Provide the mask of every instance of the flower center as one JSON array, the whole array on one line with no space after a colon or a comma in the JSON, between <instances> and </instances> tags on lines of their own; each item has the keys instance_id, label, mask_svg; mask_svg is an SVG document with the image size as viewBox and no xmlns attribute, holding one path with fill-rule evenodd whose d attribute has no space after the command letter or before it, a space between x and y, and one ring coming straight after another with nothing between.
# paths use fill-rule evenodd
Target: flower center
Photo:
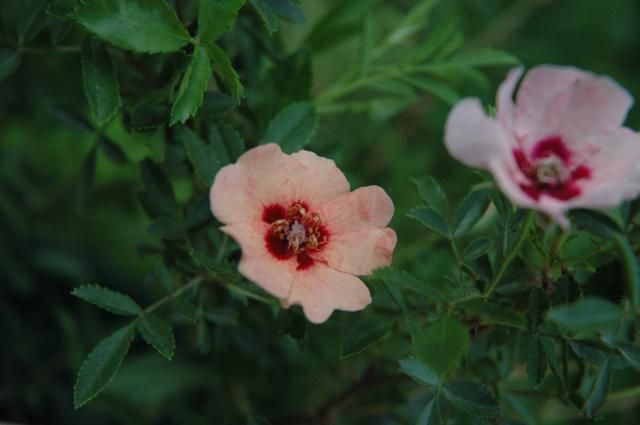
<instances>
[{"instance_id":1,"label":"flower center","mask_svg":"<svg viewBox=\"0 0 640 425\"><path fill-rule=\"evenodd\" d=\"M279 204L273 204L264 208L262 220L270 224L265 237L266 248L277 260L286 260L295 257L298 263L298 270L309 268L315 262L310 255L323 249L328 241L328 233L319 215L314 212L310 212L305 202L298 201L293 203L287 208Z\"/></svg>"},{"instance_id":2,"label":"flower center","mask_svg":"<svg viewBox=\"0 0 640 425\"><path fill-rule=\"evenodd\" d=\"M542 158L534 162L535 176L538 183L542 185L551 185L553 186L565 183L571 176L571 174L560 157L553 154L545 158Z\"/></svg>"}]
</instances>

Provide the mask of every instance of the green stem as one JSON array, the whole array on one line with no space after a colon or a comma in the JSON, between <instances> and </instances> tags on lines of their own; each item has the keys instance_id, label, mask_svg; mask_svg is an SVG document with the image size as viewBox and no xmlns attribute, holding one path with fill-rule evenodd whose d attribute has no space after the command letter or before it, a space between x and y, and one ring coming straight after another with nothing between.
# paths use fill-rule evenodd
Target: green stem
<instances>
[{"instance_id":1,"label":"green stem","mask_svg":"<svg viewBox=\"0 0 640 425\"><path fill-rule=\"evenodd\" d=\"M195 287L201 283L205 279L202 277L196 277L186 284L170 294L159 300L150 306L145 309L140 315L151 312L157 309L166 303L178 297L187 291Z\"/></svg>"},{"instance_id":2,"label":"green stem","mask_svg":"<svg viewBox=\"0 0 640 425\"><path fill-rule=\"evenodd\" d=\"M241 294L257 301L267 304L271 305L275 303L275 300L255 293L240 287L234 284L230 283L223 284L229 291Z\"/></svg>"},{"instance_id":3,"label":"green stem","mask_svg":"<svg viewBox=\"0 0 640 425\"><path fill-rule=\"evenodd\" d=\"M625 235L615 233L612 239L618 249L623 261L628 287L629 296L634 313L638 314L640 307L640 268L636 256Z\"/></svg>"},{"instance_id":4,"label":"green stem","mask_svg":"<svg viewBox=\"0 0 640 425\"><path fill-rule=\"evenodd\" d=\"M608 400L617 400L634 397L640 396L640 386L636 386L613 392L608 395Z\"/></svg>"},{"instance_id":5,"label":"green stem","mask_svg":"<svg viewBox=\"0 0 640 425\"><path fill-rule=\"evenodd\" d=\"M498 270L491 281L488 285L483 294L483 298L488 298L497 286L502 276L511 262L515 259L528 235L531 226L535 217L535 210L530 210L526 217L514 246L513 247L502 261Z\"/></svg>"}]
</instances>

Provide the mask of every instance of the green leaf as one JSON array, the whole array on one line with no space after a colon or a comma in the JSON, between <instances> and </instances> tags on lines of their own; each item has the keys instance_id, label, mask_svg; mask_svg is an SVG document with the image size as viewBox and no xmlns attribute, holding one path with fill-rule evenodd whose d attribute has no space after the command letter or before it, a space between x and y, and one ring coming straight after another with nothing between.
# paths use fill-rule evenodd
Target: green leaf
<instances>
[{"instance_id":1,"label":"green leaf","mask_svg":"<svg viewBox=\"0 0 640 425\"><path fill-rule=\"evenodd\" d=\"M499 415L500 411L499 405L495 398L485 386L473 381L464 381L460 380L447 383L443 388L443 392L447 400L455 407L470 414L484 417L495 416Z\"/></svg>"},{"instance_id":2,"label":"green leaf","mask_svg":"<svg viewBox=\"0 0 640 425\"><path fill-rule=\"evenodd\" d=\"M386 43L389 45L396 45L402 42L412 35L419 31L424 30L426 26L426 22L433 8L438 2L438 0L423 0L417 2L413 8L407 13L394 31L389 34Z\"/></svg>"},{"instance_id":3,"label":"green leaf","mask_svg":"<svg viewBox=\"0 0 640 425\"><path fill-rule=\"evenodd\" d=\"M21 61L21 56L18 50L6 48L0 48L0 81L5 79L12 75L19 65Z\"/></svg>"},{"instance_id":4,"label":"green leaf","mask_svg":"<svg viewBox=\"0 0 640 425\"><path fill-rule=\"evenodd\" d=\"M455 368L466 354L469 348L470 341L468 329L462 324L452 317L445 316L435 320L424 329L418 332L413 341L413 349L418 358L441 376L445 375Z\"/></svg>"},{"instance_id":5,"label":"green leaf","mask_svg":"<svg viewBox=\"0 0 640 425\"><path fill-rule=\"evenodd\" d=\"M437 387L439 383L439 378L436 372L414 358L408 358L399 361L400 365L401 371L416 381L432 387Z\"/></svg>"},{"instance_id":6,"label":"green leaf","mask_svg":"<svg viewBox=\"0 0 640 425\"><path fill-rule=\"evenodd\" d=\"M598 409L604 405L607 395L609 391L611 375L610 359L607 359L602 365L590 391L588 396L587 396L584 404L582 410L587 417L592 418L596 413Z\"/></svg>"},{"instance_id":7,"label":"green leaf","mask_svg":"<svg viewBox=\"0 0 640 425\"><path fill-rule=\"evenodd\" d=\"M219 124L211 126L209 132L209 141L213 148L216 154L216 158L220 161L221 165L226 165L237 160L240 155L245 151L245 144L244 140L234 128L225 123L219 123Z\"/></svg>"},{"instance_id":8,"label":"green leaf","mask_svg":"<svg viewBox=\"0 0 640 425\"><path fill-rule=\"evenodd\" d=\"M221 164L217 157L213 146L202 141L192 130L185 126L181 125L175 128L176 139L182 142L189 160L193 166L196 173L208 187L211 185L216 174L220 168Z\"/></svg>"},{"instance_id":9,"label":"green leaf","mask_svg":"<svg viewBox=\"0 0 640 425\"><path fill-rule=\"evenodd\" d=\"M271 425L271 424L267 418L256 416L252 416L247 419L247 425Z\"/></svg>"},{"instance_id":10,"label":"green leaf","mask_svg":"<svg viewBox=\"0 0 640 425\"><path fill-rule=\"evenodd\" d=\"M458 102L461 98L460 94L445 83L435 79L421 76L419 77L403 77L403 79L417 88L422 90L440 99L448 105L452 106Z\"/></svg>"},{"instance_id":11,"label":"green leaf","mask_svg":"<svg viewBox=\"0 0 640 425\"><path fill-rule=\"evenodd\" d=\"M118 81L115 69L109 53L102 42L89 37L85 41L82 52L82 57L81 61L84 91L96 122L100 126L110 121L118 111L121 104Z\"/></svg>"},{"instance_id":12,"label":"green leaf","mask_svg":"<svg viewBox=\"0 0 640 425\"><path fill-rule=\"evenodd\" d=\"M503 325L524 330L526 327L526 320L523 314L514 309L495 304L482 300L471 300L458 305L460 308L469 313L478 315L483 324L490 325Z\"/></svg>"},{"instance_id":13,"label":"green leaf","mask_svg":"<svg viewBox=\"0 0 640 425\"><path fill-rule=\"evenodd\" d=\"M637 370L640 370L640 347L630 343L620 343L617 348L619 352L630 365Z\"/></svg>"},{"instance_id":14,"label":"green leaf","mask_svg":"<svg viewBox=\"0 0 640 425\"><path fill-rule=\"evenodd\" d=\"M263 0L249 0L251 4L260 17L269 33L271 34L278 30L279 24L276 13L273 9L269 7L268 3Z\"/></svg>"},{"instance_id":15,"label":"green leaf","mask_svg":"<svg viewBox=\"0 0 640 425\"><path fill-rule=\"evenodd\" d=\"M371 318L362 320L346 333L341 345L340 356L342 359L350 357L367 349L384 338L391 328L395 325L396 319L380 318Z\"/></svg>"},{"instance_id":16,"label":"green leaf","mask_svg":"<svg viewBox=\"0 0 640 425\"><path fill-rule=\"evenodd\" d=\"M459 207L455 215L453 222L453 236L460 237L469 231L482 217L486 211L489 205L489 199L485 191L474 191L466 196Z\"/></svg>"},{"instance_id":17,"label":"green leaf","mask_svg":"<svg viewBox=\"0 0 640 425\"><path fill-rule=\"evenodd\" d=\"M530 329L536 329L543 319L543 313L548 307L548 301L545 295L543 290L539 288L536 288L531 291L529 299L529 307L527 316Z\"/></svg>"},{"instance_id":18,"label":"green leaf","mask_svg":"<svg viewBox=\"0 0 640 425\"><path fill-rule=\"evenodd\" d=\"M128 325L115 332L110 336L100 342L91 352L81 366L74 388L74 407L77 409L98 395L109 383L117 372L122 362L128 351L129 347L134 335L134 326Z\"/></svg>"},{"instance_id":19,"label":"green leaf","mask_svg":"<svg viewBox=\"0 0 640 425\"><path fill-rule=\"evenodd\" d=\"M74 288L71 294L95 305L114 314L128 316L134 316L140 313L141 309L135 301L126 295L112 290L95 285L83 286Z\"/></svg>"},{"instance_id":20,"label":"green leaf","mask_svg":"<svg viewBox=\"0 0 640 425\"><path fill-rule=\"evenodd\" d=\"M578 332L591 331L615 328L622 318L623 312L618 306L610 302L600 298L590 297L586 297L571 304L558 306L551 309L547 315L547 319L571 331Z\"/></svg>"},{"instance_id":21,"label":"green leaf","mask_svg":"<svg viewBox=\"0 0 640 425\"><path fill-rule=\"evenodd\" d=\"M195 115L204 98L204 94L208 86L208 82L212 72L210 60L204 48L197 46L194 51L191 61L184 74L179 88L178 93L171 110L171 117L170 126L178 122L184 123L189 118Z\"/></svg>"},{"instance_id":22,"label":"green leaf","mask_svg":"<svg viewBox=\"0 0 640 425\"><path fill-rule=\"evenodd\" d=\"M190 39L189 34L178 19L173 9L170 8L164 0L87 0L79 4L76 14L76 20L90 32L110 43L123 49L139 52L151 53L174 52L186 45Z\"/></svg>"},{"instance_id":23,"label":"green leaf","mask_svg":"<svg viewBox=\"0 0 640 425\"><path fill-rule=\"evenodd\" d=\"M434 232L446 238L450 237L449 227L445 219L442 215L432 208L426 207L417 207L410 210L407 216L418 221Z\"/></svg>"},{"instance_id":24,"label":"green leaf","mask_svg":"<svg viewBox=\"0 0 640 425\"><path fill-rule=\"evenodd\" d=\"M621 369L627 367L628 363L624 357L614 352L607 346L595 341L581 340L574 340L569 341L569 345L576 355L587 362L595 365L600 366L608 359L610 359L611 366L615 369Z\"/></svg>"},{"instance_id":25,"label":"green leaf","mask_svg":"<svg viewBox=\"0 0 640 425\"><path fill-rule=\"evenodd\" d=\"M144 340L155 349L163 356L169 360L173 358L175 347L175 339L171 327L162 319L158 316L152 313L144 313L138 322L137 328Z\"/></svg>"},{"instance_id":26,"label":"green leaf","mask_svg":"<svg viewBox=\"0 0 640 425\"><path fill-rule=\"evenodd\" d=\"M291 22L298 23L305 21L304 15L301 9L290 1L288 0L250 0L250 2L260 17L269 33L271 34L279 29L279 25L278 16L279 16Z\"/></svg>"},{"instance_id":27,"label":"green leaf","mask_svg":"<svg viewBox=\"0 0 640 425\"><path fill-rule=\"evenodd\" d=\"M436 393L431 399L419 415L418 420L416 425L434 425L442 423L440 420L441 414L439 410L439 404L438 399L439 395Z\"/></svg>"},{"instance_id":28,"label":"green leaf","mask_svg":"<svg viewBox=\"0 0 640 425\"><path fill-rule=\"evenodd\" d=\"M120 146L108 138L103 134L99 135L99 145L102 150L108 159L109 159L115 164L121 165L126 164L128 160L126 155Z\"/></svg>"},{"instance_id":29,"label":"green leaf","mask_svg":"<svg viewBox=\"0 0 640 425\"><path fill-rule=\"evenodd\" d=\"M470 242L464 249L462 255L465 262L471 262L475 260L488 253L493 247L494 243L494 239L487 237L483 236L475 239Z\"/></svg>"},{"instance_id":30,"label":"green leaf","mask_svg":"<svg viewBox=\"0 0 640 425\"><path fill-rule=\"evenodd\" d=\"M545 349L539 337L535 336L530 340L527 349L527 373L530 380L536 387L543 383L548 366L548 361Z\"/></svg>"},{"instance_id":31,"label":"green leaf","mask_svg":"<svg viewBox=\"0 0 640 425\"><path fill-rule=\"evenodd\" d=\"M601 237L608 238L612 237L622 232L622 230L618 224L609 217L599 212L588 210L578 209L572 211L571 215L576 226L593 234Z\"/></svg>"},{"instance_id":32,"label":"green leaf","mask_svg":"<svg viewBox=\"0 0 640 425\"><path fill-rule=\"evenodd\" d=\"M418 190L420 196L427 206L431 208L440 214L446 216L448 209L448 202L447 197L444 191L434 178L426 174L425 176L412 179Z\"/></svg>"},{"instance_id":33,"label":"green leaf","mask_svg":"<svg viewBox=\"0 0 640 425\"><path fill-rule=\"evenodd\" d=\"M407 272L395 269L391 267L377 269L371 278L383 280L387 285L395 286L424 295L437 301L446 300L447 298L446 294L442 288L433 284L421 280Z\"/></svg>"},{"instance_id":34,"label":"green leaf","mask_svg":"<svg viewBox=\"0 0 640 425\"><path fill-rule=\"evenodd\" d=\"M142 180L144 184L144 190L140 195L143 205L148 211L154 215L165 215L171 217L177 217L178 213L178 205L170 182L161 167L149 160L141 161Z\"/></svg>"},{"instance_id":35,"label":"green leaf","mask_svg":"<svg viewBox=\"0 0 640 425\"><path fill-rule=\"evenodd\" d=\"M289 105L279 112L270 122L263 138L260 144L272 143L276 143L280 145L285 153L293 153L303 148L309 143L316 132L319 120L312 104L308 102L302 102Z\"/></svg>"},{"instance_id":36,"label":"green leaf","mask_svg":"<svg viewBox=\"0 0 640 425\"><path fill-rule=\"evenodd\" d=\"M219 38L223 33L227 31L235 19L239 11L245 3L246 0L199 0L198 28L198 35L200 39L208 42L212 42Z\"/></svg>"},{"instance_id":37,"label":"green leaf","mask_svg":"<svg viewBox=\"0 0 640 425\"><path fill-rule=\"evenodd\" d=\"M77 183L75 196L76 208L80 211L84 211L88 202L89 195L94 185L96 164L97 148L94 146L85 156Z\"/></svg>"},{"instance_id":38,"label":"green leaf","mask_svg":"<svg viewBox=\"0 0 640 425\"><path fill-rule=\"evenodd\" d=\"M510 54L503 51L492 49L477 49L459 53L453 56L445 62L430 64L428 68L441 71L459 68L463 68L487 66L512 66L520 64L519 60Z\"/></svg>"},{"instance_id":39,"label":"green leaf","mask_svg":"<svg viewBox=\"0 0 640 425\"><path fill-rule=\"evenodd\" d=\"M373 58L375 39L374 35L373 20L371 14L367 14L363 22L363 26L362 35L360 43L360 76L363 77L368 75L372 64Z\"/></svg>"},{"instance_id":40,"label":"green leaf","mask_svg":"<svg viewBox=\"0 0 640 425\"><path fill-rule=\"evenodd\" d=\"M235 99L236 103L239 103L241 98L244 97L244 88L241 83L237 74L225 52L218 46L214 43L202 43L212 63L213 69L216 72Z\"/></svg>"}]
</instances>

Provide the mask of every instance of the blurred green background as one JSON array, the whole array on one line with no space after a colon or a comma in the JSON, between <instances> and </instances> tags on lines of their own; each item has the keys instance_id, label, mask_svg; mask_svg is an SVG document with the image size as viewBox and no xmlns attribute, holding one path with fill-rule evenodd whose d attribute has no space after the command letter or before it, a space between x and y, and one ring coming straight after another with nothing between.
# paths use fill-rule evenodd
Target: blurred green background
<instances>
[{"instance_id":1,"label":"blurred green background","mask_svg":"<svg viewBox=\"0 0 640 425\"><path fill-rule=\"evenodd\" d=\"M393 368L394 349L401 353L404 341L390 342L366 356L338 360L338 336L356 320L352 315L337 313L326 325L310 327L303 352L289 341L276 312L270 314L268 306L252 303L236 311L229 323L211 323L203 329L176 321L177 353L171 364L137 340L117 377L102 395L78 411L72 409L72 387L78 367L91 348L120 324L120 320L69 295L73 287L90 282L123 291L145 306L162 296L160 288L151 279L160 239L148 231L149 223L136 197L141 188L138 160L153 154L153 141L146 135L128 133L119 121L110 126L108 134L129 159L124 163L98 150L94 183L86 198L80 187L83 162L96 137L64 111L89 111L82 89L79 54L49 50L52 38L67 30L51 23L30 42L16 73L0 83L0 376L0 419L25 424L244 424L244 415L257 414L273 418L273 424L303 423L296 412L318 411L327 406L340 406L330 424L411 424L419 409L408 381L392 381L367 394L344 394L344 388L372 364ZM410 178L428 173L440 180L452 199L459 199L477 179L473 172L447 156L442 144L442 129L450 106L431 96L421 94L395 114L329 113L323 115L318 133L308 148L336 160L354 186L377 184L385 188L396 203L397 212L392 225L400 235L395 263L427 278L437 279L452 261L446 247L434 243L428 234L405 217L407 210L419 202ZM640 94L640 3L636 0L447 0L437 7L433 22L451 21L464 36L464 45L502 48L519 58L527 68L543 63L566 64L612 76L634 95ZM354 35L334 45L312 47L314 93L322 93L330 83L356 65L360 23L367 12L381 35L403 17L413 1L379 1L350 18ZM282 39L290 52L307 45L309 32L329 8L340 0L301 2L307 21L301 24L282 24ZM461 95L476 96L491 105L496 88L508 69L500 67L487 70L488 79L461 78L453 83ZM529 406L540 423L561 425L591 423L571 409L552 401L532 400ZM609 403L602 423L636 425L640 416L639 396ZM179 200L188 199L192 187L186 177L173 180ZM635 107L626 124L640 129L640 109ZM63 44L80 44L76 27ZM11 0L0 1L0 14L10 10ZM245 133L248 146L256 144L260 137ZM8 34L11 16L5 14L3 34ZM167 147L166 158L180 154ZM247 80L248 96L256 89ZM638 377L614 377L620 382ZM0 40L5 45L11 41L5 35ZM266 313L274 319L259 321ZM290 76L281 76L286 85Z\"/></svg>"}]
</instances>

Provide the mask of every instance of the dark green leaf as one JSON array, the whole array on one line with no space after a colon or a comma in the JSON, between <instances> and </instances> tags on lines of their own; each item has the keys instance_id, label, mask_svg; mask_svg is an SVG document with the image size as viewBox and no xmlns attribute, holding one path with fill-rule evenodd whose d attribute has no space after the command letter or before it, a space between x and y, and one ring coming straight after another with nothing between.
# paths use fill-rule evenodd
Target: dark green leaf
<instances>
[{"instance_id":1,"label":"dark green leaf","mask_svg":"<svg viewBox=\"0 0 640 425\"><path fill-rule=\"evenodd\" d=\"M83 286L75 288L71 293L73 295L115 314L129 316L138 315L142 310L135 301L126 295L112 290L95 285Z\"/></svg>"},{"instance_id":2,"label":"dark green leaf","mask_svg":"<svg viewBox=\"0 0 640 425\"><path fill-rule=\"evenodd\" d=\"M158 261L154 265L154 269L153 271L155 279L160 283L167 293L172 293L176 288L175 284L171 275L168 269L163 263Z\"/></svg>"},{"instance_id":3,"label":"dark green leaf","mask_svg":"<svg viewBox=\"0 0 640 425\"><path fill-rule=\"evenodd\" d=\"M138 52L156 53L177 51L188 43L190 39L189 34L179 21L175 13L164 0L87 0L79 4L76 14L76 20L90 32L107 41L121 48Z\"/></svg>"},{"instance_id":4,"label":"dark green leaf","mask_svg":"<svg viewBox=\"0 0 640 425\"><path fill-rule=\"evenodd\" d=\"M585 210L579 209L571 211L571 215L575 223L578 227L596 235L606 238L609 238L621 232L620 226L618 224L605 214L590 210Z\"/></svg>"},{"instance_id":5,"label":"dark green leaf","mask_svg":"<svg viewBox=\"0 0 640 425\"><path fill-rule=\"evenodd\" d=\"M611 366L615 369L619 369L627 367L628 363L623 356L614 352L608 347L595 341L589 341L574 340L569 341L569 345L576 355L587 362L599 366L603 364L605 360L610 359Z\"/></svg>"},{"instance_id":6,"label":"dark green leaf","mask_svg":"<svg viewBox=\"0 0 640 425\"><path fill-rule=\"evenodd\" d=\"M530 380L534 386L538 386L543 383L548 366L547 354L543 345L539 337L534 336L530 341L527 347L527 373Z\"/></svg>"},{"instance_id":7,"label":"dark green leaf","mask_svg":"<svg viewBox=\"0 0 640 425\"><path fill-rule=\"evenodd\" d=\"M21 56L18 50L5 48L0 48L0 81L1 81L9 77L16 70L19 65L21 60Z\"/></svg>"},{"instance_id":8,"label":"dark green leaf","mask_svg":"<svg viewBox=\"0 0 640 425\"><path fill-rule=\"evenodd\" d=\"M427 207L420 207L416 208L412 208L407 215L409 217L418 221L434 232L446 238L450 237L449 227L444 217L434 209Z\"/></svg>"},{"instance_id":9,"label":"dark green leaf","mask_svg":"<svg viewBox=\"0 0 640 425\"><path fill-rule=\"evenodd\" d=\"M340 357L344 359L359 353L365 350L381 340L395 324L396 319L380 318L371 318L360 321L357 325L347 332L341 344Z\"/></svg>"},{"instance_id":10,"label":"dark green leaf","mask_svg":"<svg viewBox=\"0 0 640 425\"><path fill-rule=\"evenodd\" d=\"M629 364L635 369L640 370L640 347L637 346L630 343L620 343L617 348L620 353Z\"/></svg>"},{"instance_id":11,"label":"dark green leaf","mask_svg":"<svg viewBox=\"0 0 640 425\"><path fill-rule=\"evenodd\" d=\"M500 411L499 405L495 398L485 386L473 381L453 381L445 384L443 391L446 398L453 405L457 408L470 414L485 417L499 415Z\"/></svg>"},{"instance_id":12,"label":"dark green leaf","mask_svg":"<svg viewBox=\"0 0 640 425\"><path fill-rule=\"evenodd\" d=\"M124 164L128 162L127 156L126 155L120 146L109 139L102 133L99 138L99 143L100 147L105 154L113 163L120 165Z\"/></svg>"},{"instance_id":13,"label":"dark green leaf","mask_svg":"<svg viewBox=\"0 0 640 425\"><path fill-rule=\"evenodd\" d=\"M423 177L412 179L418 190L421 199L425 202L426 206L431 208L443 216L446 216L448 209L448 202L447 197L444 191L434 178L428 175L423 176Z\"/></svg>"},{"instance_id":14,"label":"dark green leaf","mask_svg":"<svg viewBox=\"0 0 640 425\"><path fill-rule=\"evenodd\" d=\"M608 358L602 365L590 391L586 399L582 409L585 415L590 418L594 416L599 408L605 403L607 395L609 391L611 375L610 361Z\"/></svg>"},{"instance_id":15,"label":"dark green leaf","mask_svg":"<svg viewBox=\"0 0 640 425\"><path fill-rule=\"evenodd\" d=\"M244 4L246 0L199 0L198 30L198 35L200 39L208 42L212 42L219 38L223 33L227 31L235 19L238 12Z\"/></svg>"},{"instance_id":16,"label":"dark green leaf","mask_svg":"<svg viewBox=\"0 0 640 425\"><path fill-rule=\"evenodd\" d=\"M257 416L250 416L247 421L247 425L271 425L271 424L266 418Z\"/></svg>"},{"instance_id":17,"label":"dark green leaf","mask_svg":"<svg viewBox=\"0 0 640 425\"><path fill-rule=\"evenodd\" d=\"M144 190L140 195L144 205L149 210L155 214L162 214L171 217L177 217L178 209L178 205L171 184L161 167L147 159L141 162L142 179L144 184Z\"/></svg>"},{"instance_id":18,"label":"dark green leaf","mask_svg":"<svg viewBox=\"0 0 640 425\"><path fill-rule=\"evenodd\" d=\"M278 30L279 26L278 17L279 16L291 22L298 23L305 21L303 11L289 0L250 0L250 2L262 20L269 33L272 33Z\"/></svg>"},{"instance_id":19,"label":"dark green leaf","mask_svg":"<svg viewBox=\"0 0 640 425\"><path fill-rule=\"evenodd\" d=\"M434 79L420 76L420 78L414 77L404 77L405 81L422 90L438 98L451 106L457 103L461 97L459 93L457 92L444 82Z\"/></svg>"},{"instance_id":20,"label":"dark green leaf","mask_svg":"<svg viewBox=\"0 0 640 425\"><path fill-rule=\"evenodd\" d=\"M121 103L118 80L114 66L109 53L103 43L90 37L84 43L81 60L84 92L92 112L97 124L101 126L110 121L118 111Z\"/></svg>"},{"instance_id":21,"label":"dark green leaf","mask_svg":"<svg viewBox=\"0 0 640 425\"><path fill-rule=\"evenodd\" d=\"M315 134L319 121L312 104L307 102L303 102L290 105L281 110L270 122L263 138L260 144L272 143L276 143L280 145L285 153L293 153L305 147L311 140Z\"/></svg>"},{"instance_id":22,"label":"dark green leaf","mask_svg":"<svg viewBox=\"0 0 640 425\"><path fill-rule=\"evenodd\" d=\"M398 270L391 267L377 269L374 273L372 277L384 281L387 285L395 286L427 296L435 300L445 300L447 297L443 289L438 286L423 281L419 279L407 272Z\"/></svg>"},{"instance_id":23,"label":"dark green leaf","mask_svg":"<svg viewBox=\"0 0 640 425\"><path fill-rule=\"evenodd\" d=\"M122 362L128 351L132 339L134 335L134 328L131 324L115 332L110 336L100 342L91 352L81 366L74 388L74 407L77 409L98 395L109 383L117 372Z\"/></svg>"},{"instance_id":24,"label":"dark green leaf","mask_svg":"<svg viewBox=\"0 0 640 425\"><path fill-rule=\"evenodd\" d=\"M616 305L610 302L600 298L590 297L586 297L572 304L566 305L562 305L552 308L547 315L547 319L569 330L577 332L601 330L611 328L615 328L620 321L623 313L621 309Z\"/></svg>"},{"instance_id":25,"label":"dark green leaf","mask_svg":"<svg viewBox=\"0 0 640 425\"><path fill-rule=\"evenodd\" d=\"M238 132L232 127L225 123L210 126L209 136L209 140L222 166L236 161L240 155L244 152L245 146L245 142Z\"/></svg>"},{"instance_id":26,"label":"dark green leaf","mask_svg":"<svg viewBox=\"0 0 640 425\"><path fill-rule=\"evenodd\" d=\"M207 186L211 185L216 174L221 167L221 163L218 159L213 146L202 141L192 130L185 126L180 125L175 128L176 139L182 142L186 153L197 174Z\"/></svg>"},{"instance_id":27,"label":"dark green leaf","mask_svg":"<svg viewBox=\"0 0 640 425\"><path fill-rule=\"evenodd\" d=\"M418 420L416 425L433 425L440 424L440 415L438 401L438 394L435 394L428 403L419 415Z\"/></svg>"},{"instance_id":28,"label":"dark green leaf","mask_svg":"<svg viewBox=\"0 0 640 425\"><path fill-rule=\"evenodd\" d=\"M241 83L238 75L226 54L221 48L214 43L202 43L212 63L213 69L219 76L227 88L235 99L236 103L239 103L241 98L244 97L244 88Z\"/></svg>"},{"instance_id":29,"label":"dark green leaf","mask_svg":"<svg viewBox=\"0 0 640 425\"><path fill-rule=\"evenodd\" d=\"M219 117L232 109L237 103L235 98L225 93L220 92L206 91L205 93L203 102L198 110L195 118L206 121L210 121Z\"/></svg>"},{"instance_id":30,"label":"dark green leaf","mask_svg":"<svg viewBox=\"0 0 640 425\"><path fill-rule=\"evenodd\" d=\"M97 148L94 146L87 154L83 162L76 188L76 208L80 211L84 211L88 202L89 196L94 184L96 163Z\"/></svg>"},{"instance_id":31,"label":"dark green leaf","mask_svg":"<svg viewBox=\"0 0 640 425\"><path fill-rule=\"evenodd\" d=\"M194 116L202 102L208 85L208 81L211 75L211 64L207 53L203 47L197 46L194 51L191 61L184 74L179 88L178 93L171 110L171 117L170 126L178 122L184 123L189 117Z\"/></svg>"},{"instance_id":32,"label":"dark green leaf","mask_svg":"<svg viewBox=\"0 0 640 425\"><path fill-rule=\"evenodd\" d=\"M504 325L520 329L526 329L526 321L523 314L511 308L505 307L482 300L471 300L460 304L459 307L469 313L478 315L483 324L491 325L490 324Z\"/></svg>"},{"instance_id":33,"label":"dark green leaf","mask_svg":"<svg viewBox=\"0 0 640 425\"><path fill-rule=\"evenodd\" d=\"M401 370L407 375L418 382L425 384L432 387L436 387L439 383L439 378L436 372L414 358L407 358L399 361Z\"/></svg>"},{"instance_id":34,"label":"dark green leaf","mask_svg":"<svg viewBox=\"0 0 640 425\"><path fill-rule=\"evenodd\" d=\"M95 127L83 116L76 112L76 111L63 105L57 104L52 107L53 114L61 121L65 124L77 131L84 133L92 133L95 131Z\"/></svg>"},{"instance_id":35,"label":"dark green leaf","mask_svg":"<svg viewBox=\"0 0 640 425\"><path fill-rule=\"evenodd\" d=\"M430 64L429 68L436 70L447 70L452 69L486 66L512 66L520 64L519 60L510 54L503 51L492 49L478 49L459 53L450 58L445 62Z\"/></svg>"},{"instance_id":36,"label":"dark green leaf","mask_svg":"<svg viewBox=\"0 0 640 425\"><path fill-rule=\"evenodd\" d=\"M163 356L169 360L173 358L175 347L175 342L173 333L171 327L162 319L158 316L152 313L144 313L140 318L137 326L138 330L145 341L159 352Z\"/></svg>"},{"instance_id":37,"label":"dark green leaf","mask_svg":"<svg viewBox=\"0 0 640 425\"><path fill-rule=\"evenodd\" d=\"M487 237L483 236L475 239L466 246L463 251L463 258L465 262L471 262L488 253L493 247L494 239Z\"/></svg>"},{"instance_id":38,"label":"dark green leaf","mask_svg":"<svg viewBox=\"0 0 640 425\"><path fill-rule=\"evenodd\" d=\"M543 290L539 288L536 288L531 291L529 299L528 321L530 329L536 329L543 319L543 315L544 311L548 308L548 301L545 294Z\"/></svg>"},{"instance_id":39,"label":"dark green leaf","mask_svg":"<svg viewBox=\"0 0 640 425\"><path fill-rule=\"evenodd\" d=\"M468 329L462 324L452 317L445 316L435 320L424 329L418 332L413 342L413 349L418 358L433 369L437 373L441 376L445 375L455 368L466 354L468 350L470 342Z\"/></svg>"},{"instance_id":40,"label":"dark green leaf","mask_svg":"<svg viewBox=\"0 0 640 425\"><path fill-rule=\"evenodd\" d=\"M467 195L458 209L455 215L453 223L453 235L456 237L462 236L467 232L481 219L489 205L489 199L485 191L474 191Z\"/></svg>"}]
</instances>

